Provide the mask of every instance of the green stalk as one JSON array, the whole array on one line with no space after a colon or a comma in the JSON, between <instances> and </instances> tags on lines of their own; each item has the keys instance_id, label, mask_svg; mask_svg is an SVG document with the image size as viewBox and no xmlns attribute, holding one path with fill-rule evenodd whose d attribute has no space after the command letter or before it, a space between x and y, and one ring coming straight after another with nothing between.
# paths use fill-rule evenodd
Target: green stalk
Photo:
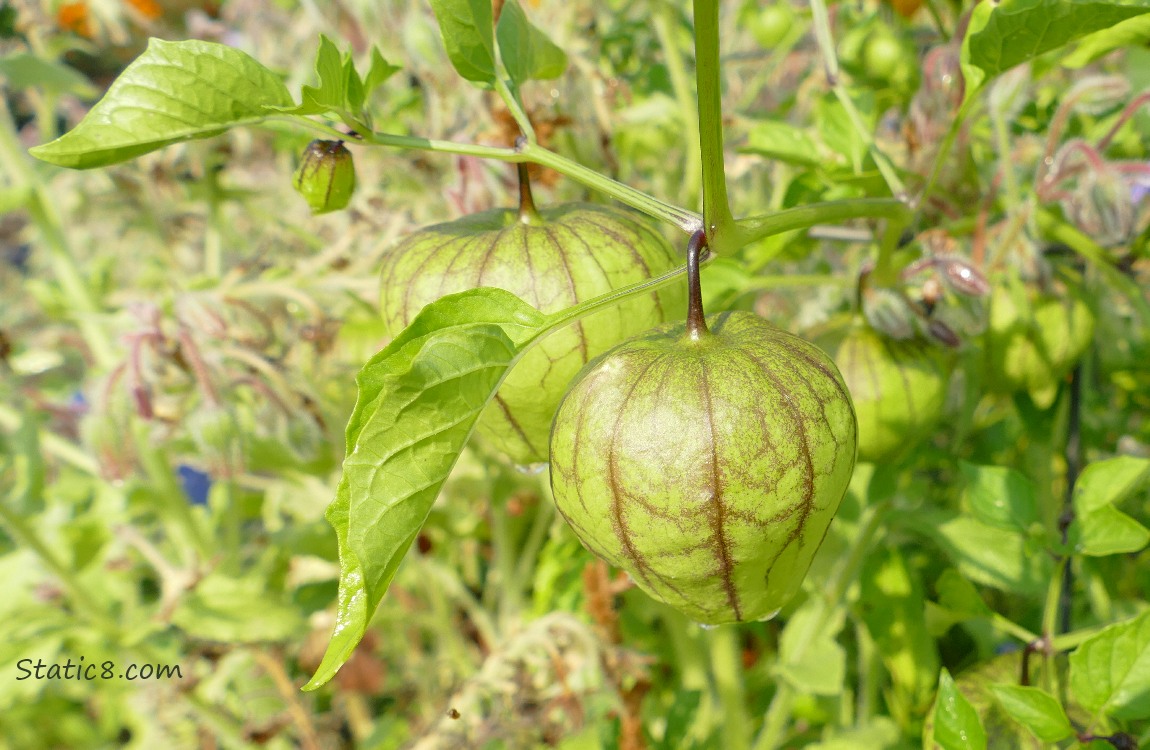
<instances>
[{"instance_id":1,"label":"green stalk","mask_svg":"<svg viewBox=\"0 0 1150 750\"><path fill-rule=\"evenodd\" d=\"M702 163L703 211L708 239L714 242L722 243L722 238L734 231L734 222L727 194L724 156L721 93L721 72L719 48L718 0L694 0L696 79L698 98L700 145Z\"/></svg>"},{"instance_id":2,"label":"green stalk","mask_svg":"<svg viewBox=\"0 0 1150 750\"><path fill-rule=\"evenodd\" d=\"M541 497L536 506L536 513L521 551L515 569L514 580L521 589L525 589L532 580L539 553L546 540L554 518L554 504Z\"/></svg>"},{"instance_id":3,"label":"green stalk","mask_svg":"<svg viewBox=\"0 0 1150 750\"><path fill-rule=\"evenodd\" d=\"M532 125L520 101L517 90L513 90L501 77L497 77L495 85L496 91L500 96L529 144L535 144L536 136Z\"/></svg>"},{"instance_id":4,"label":"green stalk","mask_svg":"<svg viewBox=\"0 0 1150 750\"><path fill-rule=\"evenodd\" d=\"M1006 119L999 108L993 108L991 120L992 121L999 161L1004 178L1007 211L1012 212L1023 202L1014 163L1011 158L1011 151Z\"/></svg>"},{"instance_id":5,"label":"green stalk","mask_svg":"<svg viewBox=\"0 0 1150 750\"><path fill-rule=\"evenodd\" d=\"M588 187L606 194L634 208L655 218L675 225L688 235L703 227L703 219L694 212L668 204L636 189L605 176L596 171L537 145L527 144L519 154L520 160L532 162L552 169Z\"/></svg>"},{"instance_id":6,"label":"green stalk","mask_svg":"<svg viewBox=\"0 0 1150 750\"><path fill-rule=\"evenodd\" d=\"M80 446L49 431L41 428L38 432L38 440L43 451L72 466L93 476L98 476L100 471L98 462ZM21 418L18 412L4 404L0 402L0 428L10 432L15 432L20 426Z\"/></svg>"},{"instance_id":7,"label":"green stalk","mask_svg":"<svg viewBox=\"0 0 1150 750\"><path fill-rule=\"evenodd\" d=\"M494 550L495 565L498 575L496 580L498 595L498 608L502 630L507 632L507 625L515 620L522 608L520 584L515 578L517 557L506 506L509 497L492 497L492 517L490 525Z\"/></svg>"},{"instance_id":8,"label":"green stalk","mask_svg":"<svg viewBox=\"0 0 1150 750\"><path fill-rule=\"evenodd\" d=\"M348 143L469 156L513 163L529 162L550 168L592 189L600 191L617 200L655 218L675 225L689 234L702 227L702 219L697 213L665 203L643 192L605 176L596 171L531 142L518 149L487 146L373 132L365 132L359 138ZM270 119L266 122L289 122L335 138L347 139L347 134L310 119L284 116Z\"/></svg>"},{"instance_id":9,"label":"green stalk","mask_svg":"<svg viewBox=\"0 0 1150 750\"><path fill-rule=\"evenodd\" d=\"M893 199L878 199L873 198L833 201L792 208L784 211L737 220L732 237L721 247L717 248L711 244L712 254L722 254L760 239L792 230L808 228L817 224L832 223L859 218L879 218L904 219L910 215L909 209L903 202Z\"/></svg>"},{"instance_id":10,"label":"green stalk","mask_svg":"<svg viewBox=\"0 0 1150 750\"><path fill-rule=\"evenodd\" d=\"M219 279L222 275L223 264L222 257L222 209L221 192L219 184L219 173L214 170L208 170L205 179L207 190L207 203L208 213L204 239L205 271L208 278Z\"/></svg>"},{"instance_id":11,"label":"green stalk","mask_svg":"<svg viewBox=\"0 0 1150 750\"><path fill-rule=\"evenodd\" d=\"M956 113L935 157L934 163L926 183L916 202L916 211L914 223L916 229L921 222L923 209L935 187L944 165L948 162L951 150L964 122L976 100L977 91L968 92L966 98Z\"/></svg>"},{"instance_id":12,"label":"green stalk","mask_svg":"<svg viewBox=\"0 0 1150 750\"><path fill-rule=\"evenodd\" d=\"M1043 673L1046 682L1045 689L1053 695L1058 695L1056 683L1055 667L1053 663L1054 651L1050 646L1053 636L1056 631L1061 597L1063 572L1065 566L1070 564L1070 558L1062 558L1055 573L1051 578L1044 604L1041 629L1042 638L1046 643L1047 647L1042 650L1045 667Z\"/></svg>"},{"instance_id":13,"label":"green stalk","mask_svg":"<svg viewBox=\"0 0 1150 750\"><path fill-rule=\"evenodd\" d=\"M864 509L857 531L847 555L835 570L824 589L826 594L815 599L821 606L817 617L812 618L806 631L802 632L791 656L795 662L801 660L807 648L817 635L845 605L846 592L857 576L867 552L882 526L883 520L890 505L889 499ZM796 695L794 689L784 681L777 681L777 690L769 706L761 729L753 745L753 750L774 750L781 746Z\"/></svg>"},{"instance_id":14,"label":"green stalk","mask_svg":"<svg viewBox=\"0 0 1150 750\"><path fill-rule=\"evenodd\" d=\"M709 632L711 664L717 693L722 710L722 747L726 750L748 750L750 746L741 654L738 639L739 629L732 627L721 627Z\"/></svg>"},{"instance_id":15,"label":"green stalk","mask_svg":"<svg viewBox=\"0 0 1150 750\"><path fill-rule=\"evenodd\" d=\"M823 56L826 74L836 98L841 104L858 136L866 145L871 156L895 198L904 202L907 198L907 192L893 165L883 152L878 148L871 131L866 126L853 101L842 82L833 40L827 7L824 0L811 0L812 17L816 40Z\"/></svg>"},{"instance_id":16,"label":"green stalk","mask_svg":"<svg viewBox=\"0 0 1150 750\"><path fill-rule=\"evenodd\" d=\"M49 255L49 261L57 281L70 303L70 311L97 363L103 369L111 369L115 364L116 356L110 339L100 324L101 307L81 274L63 228L63 222L39 175L30 165L24 149L16 137L15 125L6 101L0 98L0 162L17 185L25 187L29 191L28 211L40 232Z\"/></svg>"},{"instance_id":17,"label":"green stalk","mask_svg":"<svg viewBox=\"0 0 1150 750\"><path fill-rule=\"evenodd\" d=\"M159 501L156 510L157 514L169 527L174 539L174 544L184 555L184 567L191 567L187 558L189 549L197 553L201 559L210 559L213 549L190 506L186 501L182 491L175 481L174 474L162 449L149 433L149 425L133 420L133 435L137 454L146 473L156 489Z\"/></svg>"},{"instance_id":18,"label":"green stalk","mask_svg":"<svg viewBox=\"0 0 1150 750\"><path fill-rule=\"evenodd\" d=\"M685 159L680 199L689 202L696 202L701 188L702 160L700 149L699 118L698 106L691 90L690 80L684 62L684 55L678 44L673 14L673 6L666 0L650 0L654 10L653 23L670 77L673 90L684 128Z\"/></svg>"}]
</instances>

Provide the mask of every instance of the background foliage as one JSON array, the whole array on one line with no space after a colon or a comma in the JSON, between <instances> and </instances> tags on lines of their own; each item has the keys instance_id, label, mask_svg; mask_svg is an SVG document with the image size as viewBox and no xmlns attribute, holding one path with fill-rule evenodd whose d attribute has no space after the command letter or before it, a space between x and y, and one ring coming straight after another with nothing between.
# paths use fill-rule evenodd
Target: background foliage
<instances>
[{"instance_id":1,"label":"background foliage","mask_svg":"<svg viewBox=\"0 0 1150 750\"><path fill-rule=\"evenodd\" d=\"M703 276L709 309L750 308L788 329L818 340L856 306L860 270L874 266L862 309L884 331L907 326L957 345L942 426L890 462L862 464L800 596L773 621L704 631L593 561L553 511L543 476L523 474L471 443L418 531L377 611L360 612L366 637L330 684L303 694L335 626L338 544L323 514L340 483L344 424L354 415L356 373L385 343L376 305L380 254L416 227L513 202L514 170L467 155L355 147L359 187L348 211L313 218L290 178L311 135L289 118L341 110L364 131L510 147L519 128L498 93L464 86L459 77L497 87L495 46L544 147L663 200L697 210L701 185L690 7L668 2L526 2L487 47L459 29L442 40L433 10L487 3L275 3L235 0L220 4L3 2L0 15L0 527L0 741L15 748L132 746L825 748L1142 746L1150 742L1150 635L1145 558L1150 474L1147 265L1148 119L1139 93L1150 87L1150 4L1063 0L1010 0L971 8L945 2L832 4L823 27L818 4L723 3L720 15L728 186L734 216L764 214L829 201L923 196L913 219L818 224L760 238L710 264ZM224 41L262 63L232 80L251 91L189 114L179 96L163 100L195 128L112 145L103 137L55 154L64 166L118 165L79 173L31 160L26 149L71 130L132 58L146 55L116 86L188 49L145 39ZM424 335L445 342L464 328L520 326L484 354L505 361L546 322L502 295L484 293L430 315L384 354ZM1034 311L1019 335L1047 352L1080 337L1086 354L1009 393L990 329L1011 306ZM17 680L20 659L59 663L180 664L182 678L152 681ZM605 198L549 169L533 167L537 202ZM931 293L954 258L984 275L992 291ZM1087 307L1096 329L1077 334L1060 312L1066 299ZM359 377L380 392L392 372L368 366ZM262 104L285 112L259 128L224 128L262 118ZM204 73L225 87L233 60ZM555 43L533 36L529 18Z\"/></svg>"}]
</instances>

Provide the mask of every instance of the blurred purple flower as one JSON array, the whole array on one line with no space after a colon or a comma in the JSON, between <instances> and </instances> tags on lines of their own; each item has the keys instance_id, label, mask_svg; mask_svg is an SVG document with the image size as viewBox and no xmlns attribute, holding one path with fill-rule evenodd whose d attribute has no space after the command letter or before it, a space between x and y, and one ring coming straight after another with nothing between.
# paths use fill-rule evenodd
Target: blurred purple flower
<instances>
[{"instance_id":1,"label":"blurred purple flower","mask_svg":"<svg viewBox=\"0 0 1150 750\"><path fill-rule=\"evenodd\" d=\"M212 483L210 475L193 467L181 464L177 469L177 474L180 480L181 486L189 502L193 505L206 505L209 491Z\"/></svg>"},{"instance_id":2,"label":"blurred purple flower","mask_svg":"<svg viewBox=\"0 0 1150 750\"><path fill-rule=\"evenodd\" d=\"M1137 177L1131 182L1130 189L1130 198L1132 204L1137 205L1143 201L1150 193L1150 177Z\"/></svg>"}]
</instances>

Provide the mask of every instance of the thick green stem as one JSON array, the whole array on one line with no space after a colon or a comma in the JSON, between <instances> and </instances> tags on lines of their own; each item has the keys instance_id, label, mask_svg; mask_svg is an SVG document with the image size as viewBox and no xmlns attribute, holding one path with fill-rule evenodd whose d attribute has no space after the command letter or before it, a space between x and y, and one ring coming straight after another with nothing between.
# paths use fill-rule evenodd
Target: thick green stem
<instances>
[{"instance_id":1,"label":"thick green stem","mask_svg":"<svg viewBox=\"0 0 1150 750\"><path fill-rule=\"evenodd\" d=\"M724 156L721 94L722 88L719 52L719 5L717 0L694 0L696 79L698 98L700 145L702 164L703 198L703 211L708 239L718 239L732 231L734 222L727 196Z\"/></svg>"},{"instance_id":2,"label":"thick green stem","mask_svg":"<svg viewBox=\"0 0 1150 750\"><path fill-rule=\"evenodd\" d=\"M817 224L833 223L856 218L877 218L906 219L910 214L908 207L903 202L893 199L854 199L821 203L798 207L770 214L741 219L737 222L732 236L719 239L726 240L717 248L713 240L710 244L711 252L716 255L723 255L752 242L770 236L792 230L808 228Z\"/></svg>"}]
</instances>

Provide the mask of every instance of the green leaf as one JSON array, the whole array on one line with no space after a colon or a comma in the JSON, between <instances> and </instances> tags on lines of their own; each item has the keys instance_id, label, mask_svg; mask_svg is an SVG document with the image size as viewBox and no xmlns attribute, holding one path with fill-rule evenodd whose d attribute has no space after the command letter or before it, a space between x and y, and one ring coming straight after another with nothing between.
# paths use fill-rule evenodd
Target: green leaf
<instances>
[{"instance_id":1,"label":"green leaf","mask_svg":"<svg viewBox=\"0 0 1150 750\"><path fill-rule=\"evenodd\" d=\"M1089 514L1076 517L1071 529L1070 538L1076 552L1089 556L1104 556L1118 554L1126 554L1141 551L1150 541L1150 530L1126 514L1112 506L1106 506Z\"/></svg>"},{"instance_id":2,"label":"green leaf","mask_svg":"<svg viewBox=\"0 0 1150 750\"><path fill-rule=\"evenodd\" d=\"M358 112L362 110L365 99L365 93L363 84L350 53L345 58L343 63L344 73L344 84L346 92L345 100L348 109L352 112Z\"/></svg>"},{"instance_id":3,"label":"green leaf","mask_svg":"<svg viewBox=\"0 0 1150 750\"><path fill-rule=\"evenodd\" d=\"M1011 468L1002 466L982 466L961 462L960 469L966 481L964 501L978 519L986 523L1000 528L1015 529L1025 532L1038 518L1037 506L1033 485L1026 477Z\"/></svg>"},{"instance_id":4,"label":"green leaf","mask_svg":"<svg viewBox=\"0 0 1150 750\"><path fill-rule=\"evenodd\" d=\"M945 750L985 750L987 746L987 736L975 709L958 689L947 669L943 668L940 674L938 692L932 712L934 745Z\"/></svg>"},{"instance_id":5,"label":"green leaf","mask_svg":"<svg viewBox=\"0 0 1150 750\"><path fill-rule=\"evenodd\" d=\"M1070 657L1070 687L1078 702L1095 716L1106 715L1127 720L1150 718L1150 611L1126 622L1108 627L1082 644Z\"/></svg>"},{"instance_id":6,"label":"green leaf","mask_svg":"<svg viewBox=\"0 0 1150 750\"><path fill-rule=\"evenodd\" d=\"M6 80L9 88L16 91L34 87L42 89L51 94L71 94L85 98L95 97L99 91L86 77L73 68L60 62L47 60L26 52L20 52L0 58L0 79Z\"/></svg>"},{"instance_id":7,"label":"green leaf","mask_svg":"<svg viewBox=\"0 0 1150 750\"><path fill-rule=\"evenodd\" d=\"M860 605L864 622L876 644L884 665L891 677L893 692L888 698L892 705L892 713L901 708L904 715L919 714L926 708L934 688L939 666L938 653L933 639L926 629L924 596L917 576L912 576L903 557L896 548L871 554L864 569L861 579Z\"/></svg>"},{"instance_id":8,"label":"green leaf","mask_svg":"<svg viewBox=\"0 0 1150 750\"><path fill-rule=\"evenodd\" d=\"M953 568L946 568L935 583L939 604L954 614L967 618L983 618L991 616L992 610L988 607L975 586Z\"/></svg>"},{"instance_id":9,"label":"green leaf","mask_svg":"<svg viewBox=\"0 0 1150 750\"><path fill-rule=\"evenodd\" d=\"M292 100L280 78L245 53L225 45L195 40L174 42L151 39L145 52L130 64L113 83L106 94L74 129L52 142L29 149L34 157L61 166L83 169L119 163L180 141L215 136L234 126L259 122L267 116L266 106L291 106Z\"/></svg>"},{"instance_id":10,"label":"green leaf","mask_svg":"<svg viewBox=\"0 0 1150 750\"><path fill-rule=\"evenodd\" d=\"M1056 743L1074 734L1074 730L1058 700L1039 688L1000 684L989 687L993 694L1006 713L1025 727L1040 740L1045 743Z\"/></svg>"},{"instance_id":11,"label":"green leaf","mask_svg":"<svg viewBox=\"0 0 1150 750\"><path fill-rule=\"evenodd\" d=\"M804 130L784 122L773 120L758 120L750 125L747 144L738 150L744 153L751 153L793 164L804 166L817 166L825 160L817 142Z\"/></svg>"},{"instance_id":12,"label":"green leaf","mask_svg":"<svg viewBox=\"0 0 1150 750\"><path fill-rule=\"evenodd\" d=\"M496 80L495 53L492 6L490 0L430 0L437 19L448 56L457 72L465 79L491 87Z\"/></svg>"},{"instance_id":13,"label":"green leaf","mask_svg":"<svg viewBox=\"0 0 1150 750\"><path fill-rule=\"evenodd\" d=\"M1121 503L1150 483L1150 459L1144 459L1131 456L1119 456L1110 459L1089 464L1083 472L1075 485L1073 500L1076 512L1088 513L1108 505Z\"/></svg>"},{"instance_id":14,"label":"green leaf","mask_svg":"<svg viewBox=\"0 0 1150 750\"><path fill-rule=\"evenodd\" d=\"M323 114L331 111L358 110L358 106L349 106L348 98L350 77L354 76L360 92L360 104L362 104L362 86L349 56L346 63L337 46L325 35L321 35L314 66L319 82L318 86L304 85L301 89L301 102L297 105L268 107L284 114L303 115Z\"/></svg>"},{"instance_id":15,"label":"green leaf","mask_svg":"<svg viewBox=\"0 0 1150 750\"><path fill-rule=\"evenodd\" d=\"M819 628L825 605L820 599L812 598L803 604L788 621L780 639L778 661L774 669L775 674L801 692L809 694L832 696L841 694L846 673L846 653L835 637L844 622L844 613L836 613L829 622Z\"/></svg>"},{"instance_id":16,"label":"green leaf","mask_svg":"<svg viewBox=\"0 0 1150 750\"><path fill-rule=\"evenodd\" d=\"M996 3L986 2L977 4L973 10L961 51L961 63L966 83L966 97L970 98L988 80L1015 66L1088 35L1113 26L1125 20L1150 12L1150 0L1009 0Z\"/></svg>"},{"instance_id":17,"label":"green leaf","mask_svg":"<svg viewBox=\"0 0 1150 750\"><path fill-rule=\"evenodd\" d=\"M1062 66L1075 69L1083 67L1112 51L1125 47L1144 46L1150 41L1150 15L1142 15L1122 22L1109 28L1089 35L1082 39L1071 54L1061 60Z\"/></svg>"},{"instance_id":18,"label":"green leaf","mask_svg":"<svg viewBox=\"0 0 1150 750\"><path fill-rule=\"evenodd\" d=\"M949 556L963 576L976 583L1024 595L1039 596L1045 593L1048 581L1054 570L1049 556L1029 552L1022 534L986 524L968 515L953 516L943 513L924 511L915 514L913 524L920 532L932 537Z\"/></svg>"},{"instance_id":19,"label":"green leaf","mask_svg":"<svg viewBox=\"0 0 1150 750\"><path fill-rule=\"evenodd\" d=\"M373 91L401 69L401 66L392 65L384 58L377 48L373 46L371 53L371 63L363 82L365 97L369 97Z\"/></svg>"},{"instance_id":20,"label":"green leaf","mask_svg":"<svg viewBox=\"0 0 1150 750\"><path fill-rule=\"evenodd\" d=\"M511 79L517 86L528 80L557 78L563 73L567 65L566 54L528 20L517 0L505 0L496 29L496 34L501 59Z\"/></svg>"},{"instance_id":21,"label":"green leaf","mask_svg":"<svg viewBox=\"0 0 1150 750\"><path fill-rule=\"evenodd\" d=\"M249 643L267 641L280 641L298 637L307 626L298 609L273 596L267 589L267 580L254 576L238 579L219 573L213 573L198 583L192 591L181 599L172 616L172 622L188 634L197 638L232 643Z\"/></svg>"},{"instance_id":22,"label":"green leaf","mask_svg":"<svg viewBox=\"0 0 1150 750\"><path fill-rule=\"evenodd\" d=\"M344 472L326 516L337 532L341 568L336 627L320 667L304 689L315 689L329 680L350 655L365 632L370 619L470 435L478 417L526 346L545 329L547 318L515 296L499 289L481 288L443 298L425 308L403 332L364 366L357 378L359 397L347 427Z\"/></svg>"},{"instance_id":23,"label":"green leaf","mask_svg":"<svg viewBox=\"0 0 1150 750\"><path fill-rule=\"evenodd\" d=\"M1150 531L1134 519L1117 509L1115 505L1141 490L1150 479L1150 460L1126 456L1118 457L1090 464L1076 483L1073 499L1075 518L1070 530L1070 539L1076 551L1084 555L1099 556L1137 552L1150 543Z\"/></svg>"}]
</instances>

